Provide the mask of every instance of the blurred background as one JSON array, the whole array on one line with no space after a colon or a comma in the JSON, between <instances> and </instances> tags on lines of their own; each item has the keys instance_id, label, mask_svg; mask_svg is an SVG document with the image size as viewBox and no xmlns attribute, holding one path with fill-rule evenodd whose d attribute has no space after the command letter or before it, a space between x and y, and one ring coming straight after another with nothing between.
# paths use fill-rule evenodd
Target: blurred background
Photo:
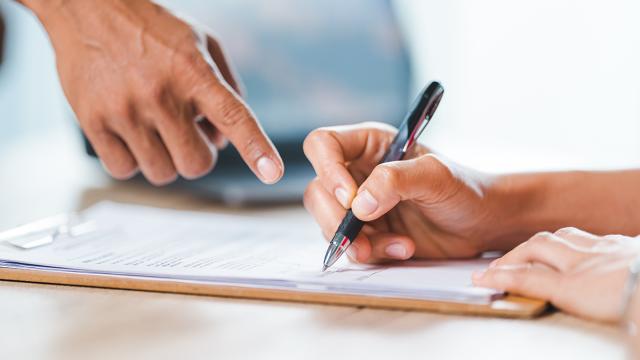
<instances>
[{"instance_id":1,"label":"blurred background","mask_svg":"<svg viewBox=\"0 0 640 360\"><path fill-rule=\"evenodd\" d=\"M421 141L456 161L481 170L494 172L571 169L610 169L640 165L640 21L640 3L631 0L591 1L546 0L515 2L507 0L289 1L165 1L158 2L209 27L219 36L239 70L248 90L248 99L271 136L295 149L304 134L314 127L367 120L387 121L396 125L416 92L432 79L441 81L447 90L441 107ZM4 48L0 71L0 187L12 186L11 173L34 174L23 185L44 191L55 188L56 181L85 181L62 176L100 165L84 153L83 143L57 80L52 49L41 26L29 12L12 1L2 1L0 11L5 22ZM197 183L200 189L212 186L207 180ZM298 189L302 183L294 181L287 186Z\"/></svg>"}]
</instances>

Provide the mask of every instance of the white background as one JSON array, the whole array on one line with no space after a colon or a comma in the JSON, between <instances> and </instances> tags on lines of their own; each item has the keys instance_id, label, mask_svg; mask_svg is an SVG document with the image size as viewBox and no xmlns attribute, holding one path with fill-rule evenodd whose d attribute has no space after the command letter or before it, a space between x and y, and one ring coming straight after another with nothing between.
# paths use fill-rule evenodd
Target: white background
<instances>
[{"instance_id":1,"label":"white background","mask_svg":"<svg viewBox=\"0 0 640 360\"><path fill-rule=\"evenodd\" d=\"M497 171L514 170L580 168L612 168L638 165L640 158L640 40L640 6L639 1L579 1L557 0L518 1L502 0L403 0L397 1L417 65L417 87L431 79L440 79L446 88L445 98L426 140L430 145L454 159L481 169Z\"/></svg>"}]
</instances>

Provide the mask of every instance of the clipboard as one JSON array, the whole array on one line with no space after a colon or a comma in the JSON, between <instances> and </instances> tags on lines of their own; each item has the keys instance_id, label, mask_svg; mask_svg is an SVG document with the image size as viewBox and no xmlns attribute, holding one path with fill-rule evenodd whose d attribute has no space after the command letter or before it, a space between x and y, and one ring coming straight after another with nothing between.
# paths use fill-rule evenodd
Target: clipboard
<instances>
[{"instance_id":1,"label":"clipboard","mask_svg":"<svg viewBox=\"0 0 640 360\"><path fill-rule=\"evenodd\" d=\"M455 302L359 295L337 294L298 290L236 286L199 282L128 277L113 275L89 275L64 272L5 268L0 268L0 280L113 289L185 294L232 298L308 303L412 311L420 311L453 314L485 316L511 318L534 318L544 313L549 306L545 301L509 295L486 304L459 303Z\"/></svg>"},{"instance_id":2,"label":"clipboard","mask_svg":"<svg viewBox=\"0 0 640 360\"><path fill-rule=\"evenodd\" d=\"M533 318L544 313L549 305L545 301L508 295L483 304L468 302L442 301L377 295L365 295L315 291L311 289L299 289L232 284L146 277L128 275L75 273L70 271L50 269L34 269L6 266L0 266L0 280L61 285L184 294L221 297L322 304L399 310L514 318ZM23 225L0 234L0 239L22 249L27 250L49 245L61 236L82 236L99 231L93 221L87 221L79 214L72 213L59 215Z\"/></svg>"}]
</instances>

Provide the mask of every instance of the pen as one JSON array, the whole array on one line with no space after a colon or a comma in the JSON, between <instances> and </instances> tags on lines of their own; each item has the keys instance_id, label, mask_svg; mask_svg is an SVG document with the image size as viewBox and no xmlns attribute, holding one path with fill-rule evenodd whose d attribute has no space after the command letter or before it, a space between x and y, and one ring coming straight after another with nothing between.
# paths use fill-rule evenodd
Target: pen
<instances>
[{"instance_id":1,"label":"pen","mask_svg":"<svg viewBox=\"0 0 640 360\"><path fill-rule=\"evenodd\" d=\"M401 160L416 141L428 124L433 116L444 93L444 88L437 82L433 82L422 90L412 105L404 120L400 126L398 132L380 163L384 163L388 162ZM325 254L322 271L324 271L335 263L351 244L365 224L355 216L350 208L339 226Z\"/></svg>"}]
</instances>

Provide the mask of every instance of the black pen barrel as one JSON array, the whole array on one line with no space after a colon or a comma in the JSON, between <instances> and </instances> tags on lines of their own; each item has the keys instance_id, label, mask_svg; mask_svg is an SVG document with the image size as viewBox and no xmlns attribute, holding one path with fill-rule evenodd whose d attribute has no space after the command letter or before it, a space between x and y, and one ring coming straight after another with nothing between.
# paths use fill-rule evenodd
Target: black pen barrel
<instances>
[{"instance_id":1,"label":"black pen barrel","mask_svg":"<svg viewBox=\"0 0 640 360\"><path fill-rule=\"evenodd\" d=\"M350 208L347 213L343 219L336 232L341 234L347 237L351 241L355 240L355 238L358 234L362 228L364 224L364 222L357 218L353 213Z\"/></svg>"}]
</instances>

